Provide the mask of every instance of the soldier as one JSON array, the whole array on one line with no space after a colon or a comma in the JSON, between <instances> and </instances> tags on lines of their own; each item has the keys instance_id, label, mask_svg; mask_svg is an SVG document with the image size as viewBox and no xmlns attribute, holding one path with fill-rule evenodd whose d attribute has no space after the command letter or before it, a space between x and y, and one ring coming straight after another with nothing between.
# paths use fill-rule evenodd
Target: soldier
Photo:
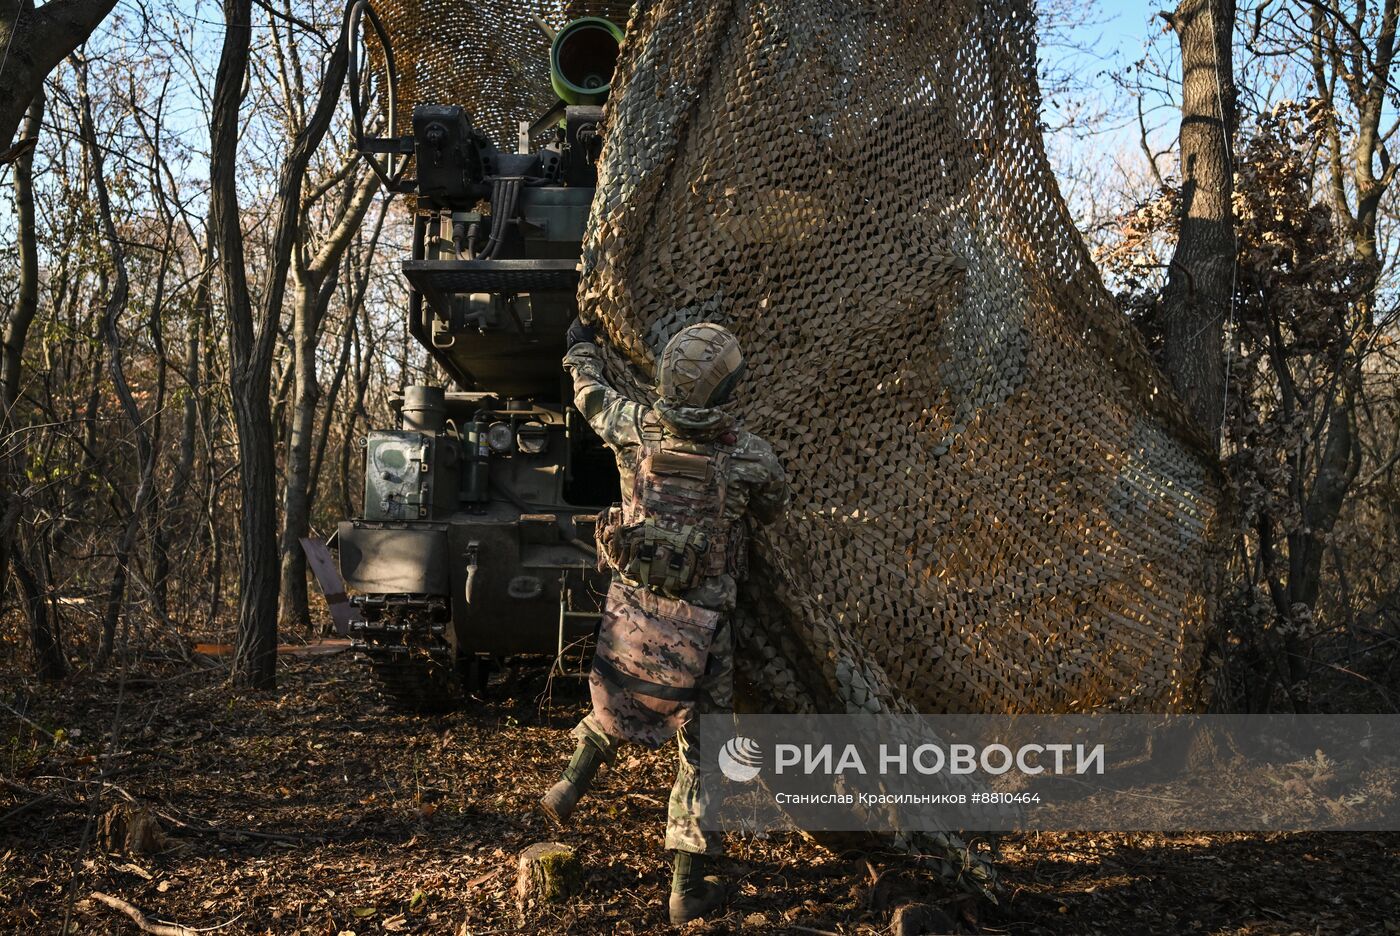
<instances>
[{"instance_id":1,"label":"soldier","mask_svg":"<svg viewBox=\"0 0 1400 936\"><path fill-rule=\"evenodd\" d=\"M702 832L701 821L715 794L716 752L698 750L693 715L733 711L733 637L731 619L747 560L746 515L768 524L788 507L789 491L782 467L767 442L737 427L734 418L721 409L744 371L738 340L719 324L697 324L682 329L666 345L657 364L657 402L653 407L626 400L606 383L593 330L577 319L569 329L564 364L574 380L576 406L616 455L624 501L598 520L599 563L614 572L590 677L593 710L572 731L579 744L561 778L540 801L543 811L562 826L589 787L602 763L612 763L623 740L657 747L676 736L679 766L669 802L665 846L676 853L669 912L673 925L702 917L723 904L727 889L705 871L723 846L718 834Z\"/></svg>"}]
</instances>

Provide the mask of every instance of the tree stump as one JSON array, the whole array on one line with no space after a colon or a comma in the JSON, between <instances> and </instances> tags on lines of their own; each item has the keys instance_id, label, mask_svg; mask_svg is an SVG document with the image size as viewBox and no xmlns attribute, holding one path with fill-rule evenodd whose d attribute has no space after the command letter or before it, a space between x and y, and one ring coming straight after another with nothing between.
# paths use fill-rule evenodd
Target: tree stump
<instances>
[{"instance_id":1,"label":"tree stump","mask_svg":"<svg viewBox=\"0 0 1400 936\"><path fill-rule=\"evenodd\" d=\"M518 911L523 916L530 907L547 903L561 903L581 892L583 881L582 866L573 849L560 842L536 843L524 850L519 857L515 892Z\"/></svg>"},{"instance_id":2,"label":"tree stump","mask_svg":"<svg viewBox=\"0 0 1400 936\"><path fill-rule=\"evenodd\" d=\"M157 819L148 808L123 803L113 806L101 819L98 832L99 841L104 850L110 853L125 853L135 855L152 854L164 850L168 843L165 833Z\"/></svg>"},{"instance_id":3,"label":"tree stump","mask_svg":"<svg viewBox=\"0 0 1400 936\"><path fill-rule=\"evenodd\" d=\"M890 933L894 936L939 936L955 932L956 925L951 917L941 909L933 905L925 903L906 903L895 910L891 920Z\"/></svg>"}]
</instances>

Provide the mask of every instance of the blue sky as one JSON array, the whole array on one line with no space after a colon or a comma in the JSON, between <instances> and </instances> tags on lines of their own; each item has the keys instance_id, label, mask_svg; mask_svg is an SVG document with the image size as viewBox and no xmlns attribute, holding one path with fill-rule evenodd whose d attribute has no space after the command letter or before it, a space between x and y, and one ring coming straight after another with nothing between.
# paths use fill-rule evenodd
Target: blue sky
<instances>
[{"instance_id":1,"label":"blue sky","mask_svg":"<svg viewBox=\"0 0 1400 936\"><path fill-rule=\"evenodd\" d=\"M1119 71L1141 56L1147 41L1161 34L1162 24L1156 13L1170 4L1121 0L1100 0L1077 7L1074 14L1080 21L1067 28L1055 26L1057 16L1053 12L1043 13L1040 46L1043 75L1048 70L1072 73L1077 84L1070 97L1091 100L1096 97L1113 98L1113 85L1107 72ZM1053 89L1046 86L1047 106L1052 103L1048 98ZM1052 0L1051 6L1073 0Z\"/></svg>"},{"instance_id":2,"label":"blue sky","mask_svg":"<svg viewBox=\"0 0 1400 936\"><path fill-rule=\"evenodd\" d=\"M1135 43L1139 46L1146 35L1146 18L1155 15L1165 5L1134 2L1126 0L1103 0L1098 5L1102 25L1097 29L1106 41L1116 43Z\"/></svg>"},{"instance_id":3,"label":"blue sky","mask_svg":"<svg viewBox=\"0 0 1400 936\"><path fill-rule=\"evenodd\" d=\"M1047 152L1060 179L1061 189L1077 219L1087 221L1089 202L1121 202L1123 186L1132 190L1145 175L1147 163L1140 146L1136 98L1121 90L1114 80L1142 58L1150 42L1159 55L1174 55L1175 40L1164 34L1164 24L1157 13L1176 4L1159 0L1112 0L1075 4L1073 0L1042 0L1039 45ZM1154 150L1159 151L1172 147L1180 124L1175 101L1161 94L1144 97L1145 118ZM1060 129L1077 113L1094 115L1069 131ZM1053 79L1056 74L1069 76L1069 88L1057 88ZM1173 62L1166 69L1172 83L1177 80Z\"/></svg>"}]
</instances>

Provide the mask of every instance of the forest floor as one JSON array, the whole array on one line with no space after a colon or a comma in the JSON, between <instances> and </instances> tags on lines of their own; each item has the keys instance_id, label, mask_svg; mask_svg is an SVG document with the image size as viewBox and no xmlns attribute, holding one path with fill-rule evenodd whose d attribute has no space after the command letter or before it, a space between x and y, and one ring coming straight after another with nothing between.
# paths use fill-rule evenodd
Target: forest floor
<instances>
[{"instance_id":1,"label":"forest floor","mask_svg":"<svg viewBox=\"0 0 1400 936\"><path fill-rule=\"evenodd\" d=\"M606 773L567 831L555 831L533 808L572 747L567 731L584 708L580 691L556 686L549 706L541 702L542 678L489 689L463 711L428 717L400 714L381 701L364 669L347 654L282 658L278 691L267 695L231 693L222 671L175 664L139 666L125 678L89 676L52 690L0 673L0 931L77 933L136 933L126 918L91 897L96 890L123 899L158 918L218 933L640 934L669 932L663 905L670 878L662 838L673 751L639 752ZM1005 888L997 906L942 891L916 859L893 855L833 854L799 838L733 839L727 871L739 886L726 915L688 928L691 933L885 934L893 908L910 900L932 902L948 915L937 932L1021 934L1400 934L1400 834L1115 834L1007 835L998 844ZM578 848L587 873L583 895L556 912L519 923L512 898L515 857L527 844L559 839ZM100 814L114 804L134 801L153 810L169 839L156 854L108 855L96 843ZM116 725L117 749L98 758Z\"/></svg>"}]
</instances>

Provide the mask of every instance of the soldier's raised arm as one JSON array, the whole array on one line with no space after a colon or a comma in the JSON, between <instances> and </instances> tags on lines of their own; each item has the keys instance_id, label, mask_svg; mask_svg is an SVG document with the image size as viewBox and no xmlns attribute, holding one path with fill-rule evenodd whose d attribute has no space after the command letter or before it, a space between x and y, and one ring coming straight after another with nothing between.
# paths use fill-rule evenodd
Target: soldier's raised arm
<instances>
[{"instance_id":1,"label":"soldier's raised arm","mask_svg":"<svg viewBox=\"0 0 1400 936\"><path fill-rule=\"evenodd\" d=\"M756 484L751 494L749 504L751 512L755 519L764 524L774 523L787 509L791 501L791 489L782 465L770 446L765 441L757 462L764 468L764 479Z\"/></svg>"},{"instance_id":2,"label":"soldier's raised arm","mask_svg":"<svg viewBox=\"0 0 1400 936\"><path fill-rule=\"evenodd\" d=\"M594 339L594 330L577 319L569 328L566 339L569 346L562 363L574 382L574 404L598 435L613 448L635 445L639 442L639 421L643 406L625 398L609 385L603 371L603 359Z\"/></svg>"}]
</instances>

